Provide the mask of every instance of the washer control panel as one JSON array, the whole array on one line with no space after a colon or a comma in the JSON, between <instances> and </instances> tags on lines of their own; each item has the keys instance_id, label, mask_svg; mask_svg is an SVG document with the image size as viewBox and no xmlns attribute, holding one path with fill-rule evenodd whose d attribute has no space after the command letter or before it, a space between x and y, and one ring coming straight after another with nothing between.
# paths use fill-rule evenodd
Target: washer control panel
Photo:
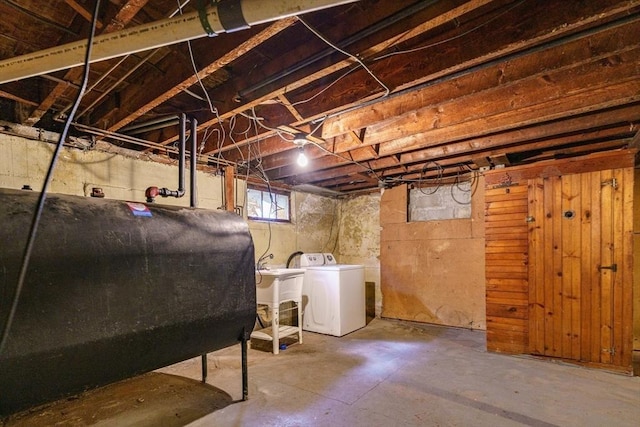
<instances>
[{"instance_id":1,"label":"washer control panel","mask_svg":"<svg viewBox=\"0 0 640 427\"><path fill-rule=\"evenodd\" d=\"M303 267L316 266L320 266L325 264L324 255L321 253L305 253L300 256L300 266Z\"/></svg>"},{"instance_id":2,"label":"washer control panel","mask_svg":"<svg viewBox=\"0 0 640 427\"><path fill-rule=\"evenodd\" d=\"M300 267L306 267L328 265L334 265L338 263L332 253L305 253L300 256Z\"/></svg>"},{"instance_id":3,"label":"washer control panel","mask_svg":"<svg viewBox=\"0 0 640 427\"><path fill-rule=\"evenodd\" d=\"M337 264L335 257L330 253L323 253L325 264Z\"/></svg>"}]
</instances>

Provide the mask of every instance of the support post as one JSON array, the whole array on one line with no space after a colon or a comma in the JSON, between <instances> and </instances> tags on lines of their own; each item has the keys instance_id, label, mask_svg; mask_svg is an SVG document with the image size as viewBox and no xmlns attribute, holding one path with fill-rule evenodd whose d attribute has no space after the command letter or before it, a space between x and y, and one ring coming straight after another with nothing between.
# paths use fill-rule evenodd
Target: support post
<instances>
[{"instance_id":1,"label":"support post","mask_svg":"<svg viewBox=\"0 0 640 427\"><path fill-rule=\"evenodd\" d=\"M235 171L234 166L230 165L225 167L225 210L230 211L235 211Z\"/></svg>"},{"instance_id":2,"label":"support post","mask_svg":"<svg viewBox=\"0 0 640 427\"><path fill-rule=\"evenodd\" d=\"M248 352L247 347L247 343L248 339L246 331L243 331L243 334L241 342L242 362L241 361L242 367L242 401L248 401L248 371L247 354Z\"/></svg>"},{"instance_id":3,"label":"support post","mask_svg":"<svg viewBox=\"0 0 640 427\"><path fill-rule=\"evenodd\" d=\"M202 383L206 383L208 371L207 360L207 353L201 355L202 375Z\"/></svg>"}]
</instances>

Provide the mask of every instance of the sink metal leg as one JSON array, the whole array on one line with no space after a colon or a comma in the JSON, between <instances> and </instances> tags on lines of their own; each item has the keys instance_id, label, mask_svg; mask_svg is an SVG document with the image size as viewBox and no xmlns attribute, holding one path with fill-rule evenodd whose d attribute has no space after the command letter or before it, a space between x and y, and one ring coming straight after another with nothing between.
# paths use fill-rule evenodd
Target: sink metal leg
<instances>
[{"instance_id":1,"label":"sink metal leg","mask_svg":"<svg viewBox=\"0 0 640 427\"><path fill-rule=\"evenodd\" d=\"M303 340L302 336L303 316L301 304L301 300L296 302L296 306L298 317L298 333L299 343L302 344Z\"/></svg>"},{"instance_id":2,"label":"sink metal leg","mask_svg":"<svg viewBox=\"0 0 640 427\"><path fill-rule=\"evenodd\" d=\"M273 354L275 355L279 354L279 307L274 305L273 310L272 331L273 343L272 341L273 347Z\"/></svg>"}]
</instances>

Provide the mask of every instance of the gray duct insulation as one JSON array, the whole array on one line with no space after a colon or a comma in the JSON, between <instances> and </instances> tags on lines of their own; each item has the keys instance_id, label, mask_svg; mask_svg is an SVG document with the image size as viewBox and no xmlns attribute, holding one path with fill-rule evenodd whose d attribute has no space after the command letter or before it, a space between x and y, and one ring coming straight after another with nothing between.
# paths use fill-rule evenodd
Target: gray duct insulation
<instances>
[{"instance_id":1,"label":"gray duct insulation","mask_svg":"<svg viewBox=\"0 0 640 427\"><path fill-rule=\"evenodd\" d=\"M6 346L0 357L0 414L5 414L126 378L236 344L249 335L254 325L256 312L253 242L246 221L231 212L152 205L134 204L121 201L50 194L47 198L20 300ZM2 331L14 294L22 256L38 194L33 191L0 190L0 327Z\"/></svg>"},{"instance_id":2,"label":"gray duct insulation","mask_svg":"<svg viewBox=\"0 0 640 427\"><path fill-rule=\"evenodd\" d=\"M354 2L358 0L225 0L220 3L215 3L200 12L194 12L98 36L94 40L91 62L95 62L216 34L235 31L252 26L331 7ZM27 78L81 65L84 61L84 54L87 42L84 40L0 61L0 84Z\"/></svg>"}]
</instances>

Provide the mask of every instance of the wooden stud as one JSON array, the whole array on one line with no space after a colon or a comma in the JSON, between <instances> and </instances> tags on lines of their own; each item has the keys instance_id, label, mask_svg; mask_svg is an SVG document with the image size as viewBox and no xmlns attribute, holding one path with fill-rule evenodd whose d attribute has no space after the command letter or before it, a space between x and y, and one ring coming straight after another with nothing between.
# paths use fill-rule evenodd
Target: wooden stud
<instances>
[{"instance_id":1,"label":"wooden stud","mask_svg":"<svg viewBox=\"0 0 640 427\"><path fill-rule=\"evenodd\" d=\"M224 178L225 190L225 209L228 211L235 211L235 171L234 166L230 165L225 167L225 174Z\"/></svg>"}]
</instances>

